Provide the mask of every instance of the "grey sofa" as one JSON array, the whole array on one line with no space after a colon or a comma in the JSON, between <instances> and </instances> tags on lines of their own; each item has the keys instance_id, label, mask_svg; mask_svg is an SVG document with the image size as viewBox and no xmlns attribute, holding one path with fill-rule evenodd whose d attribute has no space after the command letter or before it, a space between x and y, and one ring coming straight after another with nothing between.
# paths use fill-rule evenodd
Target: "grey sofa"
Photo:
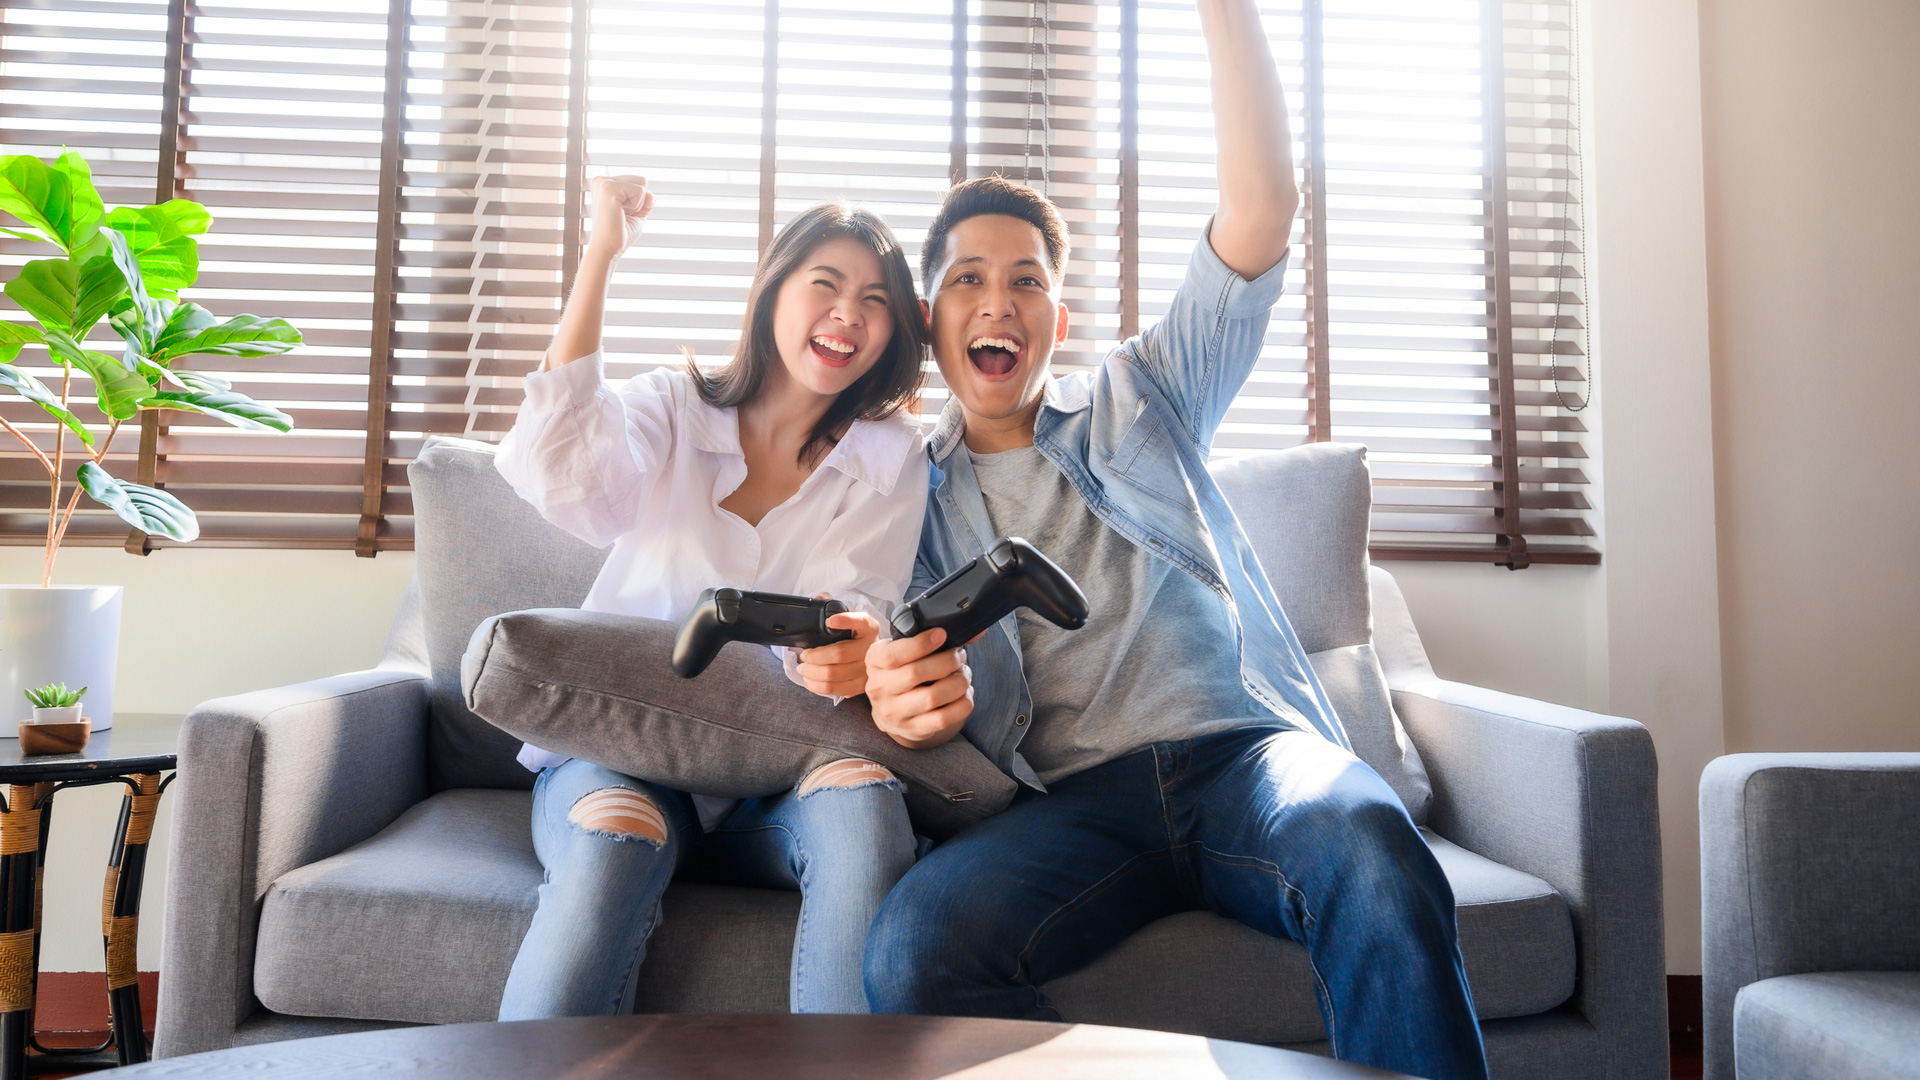
<instances>
[{"instance_id":1,"label":"grey sofa","mask_svg":"<svg viewBox=\"0 0 1920 1080\"><path fill-rule=\"evenodd\" d=\"M499 610L578 605L603 555L550 528L505 487L483 444L432 442L410 470L417 517L417 570L379 668L208 702L189 715L181 741L156 1049L167 1057L244 1043L393 1025L490 1020L542 880L528 832L530 776L511 761L514 741L465 712L458 684L458 659L475 624ZM1496 1077L1653 1078L1667 1071L1654 749L1640 724L1436 679L1392 577L1367 563L1368 482L1363 450L1323 444L1227 463L1216 470L1314 662L1343 657L1335 701L1375 701L1394 726L1379 751L1403 756L1402 795L1427 833L1457 893L1463 950ZM1208 913L1190 912L1149 925L1092 966L1045 988L1068 1019L1325 1049L1305 951ZM797 894L676 882L639 979L637 1011L783 1011Z\"/></svg>"},{"instance_id":2,"label":"grey sofa","mask_svg":"<svg viewBox=\"0 0 1920 1080\"><path fill-rule=\"evenodd\" d=\"M1709 763L1701 782L1705 1075L1711 1080L1920 1080L1920 753L1732 754Z\"/></svg>"}]
</instances>

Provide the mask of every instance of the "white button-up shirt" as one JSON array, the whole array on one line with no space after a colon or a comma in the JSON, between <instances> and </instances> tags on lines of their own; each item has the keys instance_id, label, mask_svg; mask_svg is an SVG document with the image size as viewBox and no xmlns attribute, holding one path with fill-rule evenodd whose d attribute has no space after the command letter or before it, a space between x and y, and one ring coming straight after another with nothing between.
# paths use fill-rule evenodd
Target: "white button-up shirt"
<instances>
[{"instance_id":1,"label":"white button-up shirt","mask_svg":"<svg viewBox=\"0 0 1920 1080\"><path fill-rule=\"evenodd\" d=\"M882 624L910 581L928 491L928 464L918 420L906 409L883 421L856 421L791 497L752 525L719 505L748 475L735 409L708 406L685 371L661 370L635 377L618 388L606 384L599 352L525 378L525 401L497 456L497 467L512 487L557 527L611 552L581 608L672 621L684 619L703 589L729 587L804 595L824 594L876 615ZM533 770L562 762L565 758L528 745L519 760Z\"/></svg>"}]
</instances>

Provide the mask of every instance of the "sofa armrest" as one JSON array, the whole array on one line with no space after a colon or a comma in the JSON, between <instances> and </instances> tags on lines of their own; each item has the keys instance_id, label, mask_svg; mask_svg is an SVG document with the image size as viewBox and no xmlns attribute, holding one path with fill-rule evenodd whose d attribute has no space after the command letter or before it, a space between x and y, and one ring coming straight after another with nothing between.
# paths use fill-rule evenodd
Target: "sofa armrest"
<instances>
[{"instance_id":1,"label":"sofa armrest","mask_svg":"<svg viewBox=\"0 0 1920 1080\"><path fill-rule=\"evenodd\" d=\"M173 785L173 820L155 1050L162 1057L227 1047L237 1024L255 1008L251 977L260 902L273 881L291 869L322 859L372 835L425 796L425 738L429 685L418 673L398 670L373 670L205 702L188 714L180 738L178 782Z\"/></svg>"},{"instance_id":2,"label":"sofa armrest","mask_svg":"<svg viewBox=\"0 0 1920 1080\"><path fill-rule=\"evenodd\" d=\"M1731 1080L1733 1008L1739 989L1753 982L1782 975L1845 970L1920 970L1920 921L1915 918L1914 897L1920 893L1920 753L1733 754L1712 761L1703 772L1700 791L1706 1075Z\"/></svg>"},{"instance_id":3,"label":"sofa armrest","mask_svg":"<svg viewBox=\"0 0 1920 1080\"><path fill-rule=\"evenodd\" d=\"M1430 678L1395 688L1393 701L1429 772L1435 791L1429 824L1439 833L1468 849L1548 881L1568 903L1576 937L1579 975L1573 1003L1599 1033L1607 1077L1665 1077L1669 1068L1665 995L1661 857L1654 748L1649 733L1640 723Z\"/></svg>"}]
</instances>

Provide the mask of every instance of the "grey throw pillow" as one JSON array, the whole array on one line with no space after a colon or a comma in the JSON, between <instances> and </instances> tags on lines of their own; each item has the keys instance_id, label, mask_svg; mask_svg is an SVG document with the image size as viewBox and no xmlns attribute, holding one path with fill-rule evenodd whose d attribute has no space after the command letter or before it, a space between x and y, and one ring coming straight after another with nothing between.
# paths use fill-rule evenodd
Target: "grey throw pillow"
<instances>
[{"instance_id":1,"label":"grey throw pillow","mask_svg":"<svg viewBox=\"0 0 1920 1080\"><path fill-rule=\"evenodd\" d=\"M1354 753L1378 772L1400 798L1416 825L1426 823L1432 797L1431 783L1418 752L1393 709L1389 687L1371 644L1330 649L1310 654L1309 659L1349 737Z\"/></svg>"},{"instance_id":2,"label":"grey throw pillow","mask_svg":"<svg viewBox=\"0 0 1920 1080\"><path fill-rule=\"evenodd\" d=\"M680 790L721 797L753 797L784 793L820 764L854 756L887 766L905 784L908 809L918 831L939 840L1006 808L1017 785L962 736L934 749L903 748L874 726L864 697L834 704L788 681L774 655L764 647L729 643L700 677L681 680L668 665L677 626L657 620L568 609L539 609L496 616L482 621L471 638L460 669L466 707L518 739Z\"/></svg>"}]
</instances>

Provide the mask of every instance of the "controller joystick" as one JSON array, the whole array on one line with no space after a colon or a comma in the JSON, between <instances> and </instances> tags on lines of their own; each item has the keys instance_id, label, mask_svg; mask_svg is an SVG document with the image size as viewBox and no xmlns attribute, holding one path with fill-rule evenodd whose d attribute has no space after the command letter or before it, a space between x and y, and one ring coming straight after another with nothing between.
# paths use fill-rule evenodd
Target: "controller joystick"
<instances>
[{"instance_id":1,"label":"controller joystick","mask_svg":"<svg viewBox=\"0 0 1920 1080\"><path fill-rule=\"evenodd\" d=\"M1063 629L1074 630L1084 626L1090 610L1086 595L1064 571L1024 539L1006 536L966 566L935 583L913 602L895 607L890 622L897 637L908 637L939 626L947 631L947 647L962 645L1018 608L1025 607Z\"/></svg>"},{"instance_id":2,"label":"controller joystick","mask_svg":"<svg viewBox=\"0 0 1920 1080\"><path fill-rule=\"evenodd\" d=\"M726 643L735 641L759 645L813 648L853 638L853 630L829 627L826 620L849 609L841 601L773 593L720 588L704 590L682 625L676 639L671 662L674 672L684 678L693 678L705 670Z\"/></svg>"}]
</instances>

